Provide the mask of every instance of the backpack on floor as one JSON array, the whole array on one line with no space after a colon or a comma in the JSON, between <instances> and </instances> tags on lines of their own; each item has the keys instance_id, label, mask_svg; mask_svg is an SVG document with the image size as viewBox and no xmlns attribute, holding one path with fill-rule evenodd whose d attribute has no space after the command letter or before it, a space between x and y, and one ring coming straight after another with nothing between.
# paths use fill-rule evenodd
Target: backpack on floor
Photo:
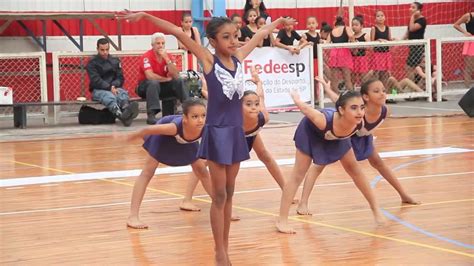
<instances>
[{"instance_id":1,"label":"backpack on floor","mask_svg":"<svg viewBox=\"0 0 474 266\"><path fill-rule=\"evenodd\" d=\"M78 115L79 124L90 124L94 125L103 124L114 124L115 122L116 117L106 108L100 110L86 105L82 105L79 111L79 117Z\"/></svg>"}]
</instances>

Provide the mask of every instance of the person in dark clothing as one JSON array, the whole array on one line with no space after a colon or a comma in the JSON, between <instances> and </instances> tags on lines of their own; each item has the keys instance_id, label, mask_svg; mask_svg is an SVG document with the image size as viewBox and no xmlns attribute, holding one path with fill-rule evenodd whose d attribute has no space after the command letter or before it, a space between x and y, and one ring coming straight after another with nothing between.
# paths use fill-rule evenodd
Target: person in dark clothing
<instances>
[{"instance_id":1,"label":"person in dark clothing","mask_svg":"<svg viewBox=\"0 0 474 266\"><path fill-rule=\"evenodd\" d=\"M257 16L263 17L266 21L268 19L267 25L268 24L269 24L271 20L264 3L260 0L246 0L246 3L244 7L244 14L246 14L249 9L255 9L257 12Z\"/></svg>"},{"instance_id":2,"label":"person in dark clothing","mask_svg":"<svg viewBox=\"0 0 474 266\"><path fill-rule=\"evenodd\" d=\"M152 35L152 48L142 55L139 67L139 84L136 90L138 95L146 100L147 104L147 124L155 124L157 121L155 117L161 110L160 98L169 97L176 97L182 102L187 99L189 95L185 90L184 81L179 76L179 72L174 62L174 58L165 50L165 38L164 34L158 32ZM173 110L171 114L166 111L163 116L174 114Z\"/></svg>"},{"instance_id":3,"label":"person in dark clothing","mask_svg":"<svg viewBox=\"0 0 474 266\"><path fill-rule=\"evenodd\" d=\"M102 38L97 41L97 48L98 54L93 57L86 66L90 81L89 87L92 94L92 99L99 102L107 107L107 109L111 112L126 126L130 126L134 118L138 117L138 103L134 102L129 102L129 96L127 91L122 88L124 82L124 78L121 66L121 61L117 58L109 55L110 45L109 41L105 38Z\"/></svg>"},{"instance_id":4,"label":"person in dark clothing","mask_svg":"<svg viewBox=\"0 0 474 266\"><path fill-rule=\"evenodd\" d=\"M413 2L410 6L410 11L411 15L410 20L407 31L405 35L405 39L411 40L415 40L424 39L425 30L427 25L426 18L421 14L423 6L420 2ZM406 62L406 69L408 78L413 79L414 71L415 67L419 65L422 60L424 56L424 49L423 45L411 45L409 48L409 53Z\"/></svg>"}]
</instances>

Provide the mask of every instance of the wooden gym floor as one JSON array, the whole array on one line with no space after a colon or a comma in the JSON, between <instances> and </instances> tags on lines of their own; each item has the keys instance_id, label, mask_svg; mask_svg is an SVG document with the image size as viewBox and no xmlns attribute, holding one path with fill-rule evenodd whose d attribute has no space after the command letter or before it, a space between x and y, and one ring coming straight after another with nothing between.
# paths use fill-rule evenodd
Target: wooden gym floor
<instances>
[{"instance_id":1,"label":"wooden gym floor","mask_svg":"<svg viewBox=\"0 0 474 266\"><path fill-rule=\"evenodd\" d=\"M416 206L401 205L398 195L385 181L379 179L375 170L366 162L361 163L368 180L373 184L381 207L388 219L387 226L376 227L367 203L338 163L328 167L318 181L309 203L314 216L296 216L294 206L291 211L291 223L298 232L294 235L286 235L275 232L274 222L279 206L281 191L266 169L252 162L258 160L253 152L251 162L243 165L239 173L234 201L234 213L243 219L231 225L230 255L233 265L303 265L336 264L368 265L379 264L441 264L472 265L474 254L474 201L474 120L464 116L455 117L388 119L376 133L376 145L387 163L396 173L405 189L415 198L424 204ZM125 225L134 178L144 162L144 153L139 142L131 144L118 143L109 137L53 139L41 141L0 142L0 265L94 264L121 265L213 265L213 243L209 220L210 200L199 185L195 204L202 208L202 212L182 212L178 208L189 173L188 169L176 168L165 174L158 174L151 182L141 209L141 218L151 226L149 230L128 230ZM295 125L267 127L261 132L266 146L280 163L284 174L288 179L292 166L291 160L295 151L292 139Z\"/></svg>"}]
</instances>

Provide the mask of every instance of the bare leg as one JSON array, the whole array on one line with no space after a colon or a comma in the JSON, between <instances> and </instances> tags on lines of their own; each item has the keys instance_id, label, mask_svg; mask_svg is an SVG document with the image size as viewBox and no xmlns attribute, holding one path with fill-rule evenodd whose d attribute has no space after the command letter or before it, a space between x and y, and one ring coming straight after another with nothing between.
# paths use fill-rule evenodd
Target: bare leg
<instances>
[{"instance_id":1,"label":"bare leg","mask_svg":"<svg viewBox=\"0 0 474 266\"><path fill-rule=\"evenodd\" d=\"M420 202L415 200L407 194L398 180L393 172L383 161L380 157L378 153L374 148L372 155L368 158L369 162L373 168L377 169L377 170L392 186L399 194L403 203L418 205Z\"/></svg>"},{"instance_id":2,"label":"bare leg","mask_svg":"<svg viewBox=\"0 0 474 266\"><path fill-rule=\"evenodd\" d=\"M411 80L407 78L403 78L399 83L399 87L403 90L404 90L407 88L413 91L417 92L421 92L425 91L416 84L416 83Z\"/></svg>"},{"instance_id":3,"label":"bare leg","mask_svg":"<svg viewBox=\"0 0 474 266\"><path fill-rule=\"evenodd\" d=\"M228 265L228 261L225 244L224 243L224 228L225 226L224 211L227 199L226 184L226 175L225 166L212 161L208 161L211 177L212 187L213 193L211 194L212 200L210 211L210 218L212 231L215 244L215 257L216 265Z\"/></svg>"},{"instance_id":4,"label":"bare leg","mask_svg":"<svg viewBox=\"0 0 474 266\"><path fill-rule=\"evenodd\" d=\"M191 173L188 180L186 189L184 197L179 207L181 210L190 211L200 211L201 209L192 202L192 197L195 190L199 181L197 177L194 173Z\"/></svg>"},{"instance_id":5,"label":"bare leg","mask_svg":"<svg viewBox=\"0 0 474 266\"><path fill-rule=\"evenodd\" d=\"M235 181L240 168L240 163L235 163L229 166L226 166L226 175L227 179L226 184L226 190L227 196L224 211L224 242L227 258L230 266L230 260L228 254L229 238L230 228L230 224L232 220L232 210L233 196L235 188Z\"/></svg>"},{"instance_id":6,"label":"bare leg","mask_svg":"<svg viewBox=\"0 0 474 266\"><path fill-rule=\"evenodd\" d=\"M283 189L283 188L285 184L285 180L282 173L280 168L273 157L271 155L265 147L261 137L260 134L257 134L253 146L253 148L259 159L259 160L263 162L267 169L281 188Z\"/></svg>"},{"instance_id":7,"label":"bare leg","mask_svg":"<svg viewBox=\"0 0 474 266\"><path fill-rule=\"evenodd\" d=\"M464 63L465 67L464 72L464 82L466 87L469 88L470 88L472 80L472 75L474 71L474 56L464 56Z\"/></svg>"},{"instance_id":8,"label":"bare leg","mask_svg":"<svg viewBox=\"0 0 474 266\"><path fill-rule=\"evenodd\" d=\"M180 205L180 210L193 211L200 211L200 209L192 203L192 196L197 185L198 181L200 181L208 195L211 195L212 191L212 186L208 170L207 171L205 160L200 159L191 164L193 172L188 182L186 190L184 199Z\"/></svg>"},{"instance_id":9,"label":"bare leg","mask_svg":"<svg viewBox=\"0 0 474 266\"><path fill-rule=\"evenodd\" d=\"M285 184L285 179L282 173L280 168L275 160L268 151L265 147L261 137L258 133L253 144L253 148L259 159L259 160L263 162L267 169L270 173L282 190ZM297 203L299 199L293 199L292 204Z\"/></svg>"},{"instance_id":10,"label":"bare leg","mask_svg":"<svg viewBox=\"0 0 474 266\"><path fill-rule=\"evenodd\" d=\"M131 200L131 204L130 213L127 222L127 226L132 228L139 229L145 229L149 226L139 220L139 210L148 185L150 181L154 175L155 171L159 164L154 158L147 154L145 164L140 175L136 180L134 186Z\"/></svg>"},{"instance_id":11,"label":"bare leg","mask_svg":"<svg viewBox=\"0 0 474 266\"><path fill-rule=\"evenodd\" d=\"M324 170L325 166L321 165L317 165L313 164L309 169L306 175L305 180L303 187L302 196L299 204L297 208L297 213L300 215L312 215L309 210L308 205L309 198L314 187L315 182L316 180L322 172Z\"/></svg>"},{"instance_id":12,"label":"bare leg","mask_svg":"<svg viewBox=\"0 0 474 266\"><path fill-rule=\"evenodd\" d=\"M354 90L353 81L352 83L351 74L351 70L347 68L342 68L342 71L345 82L345 86L347 90Z\"/></svg>"},{"instance_id":13,"label":"bare leg","mask_svg":"<svg viewBox=\"0 0 474 266\"><path fill-rule=\"evenodd\" d=\"M338 69L340 68L333 68L329 69L329 71L330 74L329 77L331 81L331 89L338 94L339 94L338 83L337 75L336 71L340 70Z\"/></svg>"},{"instance_id":14,"label":"bare leg","mask_svg":"<svg viewBox=\"0 0 474 266\"><path fill-rule=\"evenodd\" d=\"M353 181L358 188L362 193L368 202L372 211L377 224L381 225L385 223L385 219L381 213L374 193L369 184L365 176L362 172L355 158L353 150L351 148L343 157L340 161L345 170L351 177Z\"/></svg>"},{"instance_id":15,"label":"bare leg","mask_svg":"<svg viewBox=\"0 0 474 266\"><path fill-rule=\"evenodd\" d=\"M292 234L296 232L288 224L288 218L290 206L299 186L304 178L307 171L311 164L312 158L297 149L295 156L295 162L292 173L291 177L286 183L283 190L281 201L279 217L276 223L277 230L282 233Z\"/></svg>"}]
</instances>

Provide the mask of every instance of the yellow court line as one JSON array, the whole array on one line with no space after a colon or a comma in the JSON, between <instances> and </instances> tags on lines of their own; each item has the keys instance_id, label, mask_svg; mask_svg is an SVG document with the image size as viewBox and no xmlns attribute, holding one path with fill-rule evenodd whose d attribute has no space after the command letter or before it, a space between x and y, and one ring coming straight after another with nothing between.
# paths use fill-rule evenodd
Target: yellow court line
<instances>
[{"instance_id":1,"label":"yellow court line","mask_svg":"<svg viewBox=\"0 0 474 266\"><path fill-rule=\"evenodd\" d=\"M54 168L52 168L41 166L39 165L26 163L13 160L8 160L9 162L13 162L13 163L27 166L36 167L38 168L47 170L57 172L71 174L75 174L75 173L58 169Z\"/></svg>"},{"instance_id":2,"label":"yellow court line","mask_svg":"<svg viewBox=\"0 0 474 266\"><path fill-rule=\"evenodd\" d=\"M66 149L56 150L52 149L44 150L31 151L19 152L15 152L15 155L27 154L40 153L60 152L66 152L64 151L71 152L77 151L96 150L114 149L117 148L123 148L123 146L106 146L104 147L81 148L75 149Z\"/></svg>"},{"instance_id":3,"label":"yellow court line","mask_svg":"<svg viewBox=\"0 0 474 266\"><path fill-rule=\"evenodd\" d=\"M421 243L413 241L391 237L386 236L350 228L318 222L317 222L296 217L289 217L290 220L296 221L304 223L318 225L324 227L335 229L341 231L349 232L358 234L392 241L426 248L445 252L469 257L474 258L474 255L467 253L459 251ZM250 208L233 205L233 208L250 212L264 215L269 216L278 217L278 215L273 213L252 208ZM158 192L169 195L180 197L185 197L181 194L147 187L147 190ZM98 179L106 182L128 186L133 187L134 185L126 182L104 179ZM52 168L48 168L36 165L15 161L17 163L24 164L41 168L49 170L54 170L60 172L64 172L74 174L70 172ZM213 201L199 198L192 198L194 200L207 203L211 203Z\"/></svg>"}]
</instances>

